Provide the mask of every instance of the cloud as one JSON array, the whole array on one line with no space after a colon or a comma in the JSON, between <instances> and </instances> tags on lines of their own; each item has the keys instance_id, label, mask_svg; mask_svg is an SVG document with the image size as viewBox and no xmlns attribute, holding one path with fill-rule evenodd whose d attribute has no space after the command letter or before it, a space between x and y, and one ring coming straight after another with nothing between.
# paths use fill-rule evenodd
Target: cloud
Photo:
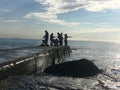
<instances>
[{"instance_id":1,"label":"cloud","mask_svg":"<svg viewBox=\"0 0 120 90\"><path fill-rule=\"evenodd\" d=\"M94 34L105 33L120 33L120 28L111 28L107 27L109 28L97 28L90 30L92 29L86 30L70 30L66 32L74 34L72 33L77 34L79 35L80 34L84 34L89 33L90 35L90 33Z\"/></svg>"},{"instance_id":2,"label":"cloud","mask_svg":"<svg viewBox=\"0 0 120 90\"><path fill-rule=\"evenodd\" d=\"M5 18L0 18L0 20L3 20Z\"/></svg>"},{"instance_id":3,"label":"cloud","mask_svg":"<svg viewBox=\"0 0 120 90\"><path fill-rule=\"evenodd\" d=\"M19 20L11 19L5 19L1 18L0 21L3 22L11 22L9 23L19 22Z\"/></svg>"},{"instance_id":4,"label":"cloud","mask_svg":"<svg viewBox=\"0 0 120 90\"><path fill-rule=\"evenodd\" d=\"M71 22L67 22L64 20L59 20L58 17L59 14L65 13L77 10L82 9L82 8L88 11L94 12L103 11L109 9L120 9L120 0L33 0L36 2L43 5L46 8L43 8L47 11L45 12L36 12L30 13L25 16L25 18L39 18L37 19L45 21L47 22L60 24L65 25L73 25L86 24L84 23L79 23Z\"/></svg>"},{"instance_id":5,"label":"cloud","mask_svg":"<svg viewBox=\"0 0 120 90\"><path fill-rule=\"evenodd\" d=\"M89 11L93 11L93 12L106 10L113 9L120 9L120 0L89 0L88 6L87 4L84 8Z\"/></svg>"},{"instance_id":6,"label":"cloud","mask_svg":"<svg viewBox=\"0 0 120 90\"><path fill-rule=\"evenodd\" d=\"M11 12L11 10L5 9L0 9L0 13L6 13Z\"/></svg>"},{"instance_id":7,"label":"cloud","mask_svg":"<svg viewBox=\"0 0 120 90\"><path fill-rule=\"evenodd\" d=\"M59 24L64 25L79 25L80 23L71 22L67 22L63 20L59 20L57 19L57 15L56 14L44 13L29 13L29 14L24 17L26 18L30 18L34 17L39 19L40 20L45 21L51 23Z\"/></svg>"},{"instance_id":8,"label":"cloud","mask_svg":"<svg viewBox=\"0 0 120 90\"><path fill-rule=\"evenodd\" d=\"M99 28L95 29L87 31L87 33L120 33L120 28Z\"/></svg>"},{"instance_id":9,"label":"cloud","mask_svg":"<svg viewBox=\"0 0 120 90\"><path fill-rule=\"evenodd\" d=\"M69 35L73 37L69 39L73 40L85 40L100 41L113 41L111 42L115 41L113 42L119 42L120 44L120 28L94 28L96 29L88 30L71 30L67 31L68 35Z\"/></svg>"}]
</instances>

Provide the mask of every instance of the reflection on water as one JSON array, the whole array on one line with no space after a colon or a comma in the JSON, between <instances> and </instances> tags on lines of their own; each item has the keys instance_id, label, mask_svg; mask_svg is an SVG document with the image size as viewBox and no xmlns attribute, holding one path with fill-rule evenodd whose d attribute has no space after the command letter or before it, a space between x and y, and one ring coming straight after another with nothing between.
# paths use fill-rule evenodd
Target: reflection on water
<instances>
[{"instance_id":1,"label":"reflection on water","mask_svg":"<svg viewBox=\"0 0 120 90\"><path fill-rule=\"evenodd\" d=\"M50 75L43 73L38 73L34 75L30 76L24 76L18 77L16 78L17 83L14 84L7 89L10 90L31 90L29 89L34 90L119 90L120 86L120 79L113 74L108 70L104 71L107 73L103 73L93 77L81 78L64 77L59 77ZM13 78L12 79L13 81ZM18 80L20 81L17 81Z\"/></svg>"},{"instance_id":2,"label":"reflection on water","mask_svg":"<svg viewBox=\"0 0 120 90\"><path fill-rule=\"evenodd\" d=\"M22 57L23 57L36 53L40 52L42 49L36 49L32 48L34 49L23 49L19 50L21 49L15 50L10 50L3 52L0 53L0 63L3 62L15 59Z\"/></svg>"}]
</instances>

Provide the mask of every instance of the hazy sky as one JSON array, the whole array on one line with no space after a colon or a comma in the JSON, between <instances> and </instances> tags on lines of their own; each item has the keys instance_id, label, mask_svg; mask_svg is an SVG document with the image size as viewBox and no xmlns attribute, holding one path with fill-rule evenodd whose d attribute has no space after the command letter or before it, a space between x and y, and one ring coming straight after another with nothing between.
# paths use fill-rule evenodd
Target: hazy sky
<instances>
[{"instance_id":1,"label":"hazy sky","mask_svg":"<svg viewBox=\"0 0 120 90\"><path fill-rule=\"evenodd\" d=\"M70 39L82 40L109 41L115 41L120 42L120 0L0 0L0 38L6 38L4 37L11 38L42 38L43 34L44 34L44 30L48 30L51 34L51 32L57 33L58 32L67 33L73 37Z\"/></svg>"}]
</instances>

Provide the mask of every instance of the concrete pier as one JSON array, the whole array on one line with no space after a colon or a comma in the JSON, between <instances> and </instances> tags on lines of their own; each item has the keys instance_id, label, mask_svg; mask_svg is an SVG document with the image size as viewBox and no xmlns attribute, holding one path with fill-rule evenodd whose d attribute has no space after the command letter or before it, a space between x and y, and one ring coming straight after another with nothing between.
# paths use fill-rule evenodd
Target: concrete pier
<instances>
[{"instance_id":1,"label":"concrete pier","mask_svg":"<svg viewBox=\"0 0 120 90\"><path fill-rule=\"evenodd\" d=\"M1 80L9 76L18 75L28 75L36 72L37 71L41 72L45 70L48 67L52 65L58 64L64 61L64 57L69 55L70 53L70 47L68 46L50 46L46 47L28 47L15 49L7 50L3 50L3 52L1 56L6 57L8 58L5 58L5 62L1 62L0 65L0 80ZM26 51L28 52L25 52Z\"/></svg>"}]
</instances>

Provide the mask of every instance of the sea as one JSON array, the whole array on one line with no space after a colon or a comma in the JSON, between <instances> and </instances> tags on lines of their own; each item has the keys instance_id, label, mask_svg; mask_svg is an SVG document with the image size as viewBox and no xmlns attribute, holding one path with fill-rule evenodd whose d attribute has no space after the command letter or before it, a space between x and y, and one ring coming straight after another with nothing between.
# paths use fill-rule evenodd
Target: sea
<instances>
[{"instance_id":1,"label":"sea","mask_svg":"<svg viewBox=\"0 0 120 90\"><path fill-rule=\"evenodd\" d=\"M10 49L24 47L29 46L33 46L40 45L41 42L42 44L41 40L37 39L27 39L13 38L0 38L0 49Z\"/></svg>"},{"instance_id":2,"label":"sea","mask_svg":"<svg viewBox=\"0 0 120 90\"><path fill-rule=\"evenodd\" d=\"M15 90L32 90L29 88L32 88L34 90L120 90L120 43L107 42L97 41L73 41L71 40L67 42L71 48L72 53L71 54L66 60L67 61L79 60L84 58L93 61L98 67L98 68L103 70L104 72L94 77L80 78L64 77L60 77L49 75L42 75L26 76L22 76L22 77L19 83L21 84L22 82L23 86L24 86L25 82L29 85L25 87L20 87L19 85L14 85L11 87ZM0 41L0 50L17 48L29 46L37 46L41 44L41 40L37 39L28 39L10 38L12 39L6 38L1 38ZM41 83L45 83L41 85L40 85ZM49 89L46 89L46 85L47 87ZM16 88L18 89L14 89Z\"/></svg>"}]
</instances>

